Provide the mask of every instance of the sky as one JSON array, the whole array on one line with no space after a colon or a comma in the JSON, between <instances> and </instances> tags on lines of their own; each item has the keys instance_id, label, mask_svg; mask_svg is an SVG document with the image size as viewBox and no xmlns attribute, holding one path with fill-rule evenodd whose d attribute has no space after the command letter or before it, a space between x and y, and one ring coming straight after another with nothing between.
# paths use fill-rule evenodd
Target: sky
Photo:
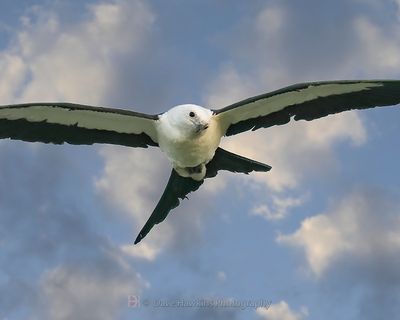
<instances>
[{"instance_id":1,"label":"sky","mask_svg":"<svg viewBox=\"0 0 400 320\"><path fill-rule=\"evenodd\" d=\"M311 122L301 121L222 139L226 149L271 165L271 172L246 175L223 173L208 181L177 208L136 247L132 243L159 199L171 170L167 159L157 148L139 149L105 145L83 146L60 146L5 140L0 140L0 319L254 319L262 320L363 319L394 319L400 311L400 213L399 160L400 110L396 106L335 115ZM154 115L179 104L192 103L216 109L245 98L300 82L345 79L400 79L400 0L276 1L231 1L133 0L93 1L2 0L0 6L0 105L39 101L63 101L129 109Z\"/></svg>"}]
</instances>

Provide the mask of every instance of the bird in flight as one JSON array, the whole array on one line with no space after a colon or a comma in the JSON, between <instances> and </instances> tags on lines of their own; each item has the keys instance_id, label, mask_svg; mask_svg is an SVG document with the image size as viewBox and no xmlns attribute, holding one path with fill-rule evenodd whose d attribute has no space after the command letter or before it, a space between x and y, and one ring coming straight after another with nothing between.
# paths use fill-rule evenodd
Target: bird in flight
<instances>
[{"instance_id":1,"label":"bird in flight","mask_svg":"<svg viewBox=\"0 0 400 320\"><path fill-rule=\"evenodd\" d=\"M215 177L220 170L224 170L248 174L253 171L269 171L271 166L234 154L219 147L221 138L246 131L286 124L292 119L309 121L347 110L372 108L400 104L400 80L346 80L341 81L310 82L294 85L246 99L223 108L213 110L190 104L175 106L165 113L151 115L124 110L65 103L32 103L0 106L0 138L8 138L32 142L82 144L102 143L145 148L149 146L157 146L166 154L172 165L172 171L165 189L153 212L135 240L135 244L141 241L155 225L163 221L171 210L177 207L182 199L186 198L187 194L198 189L206 178Z\"/></svg>"}]
</instances>

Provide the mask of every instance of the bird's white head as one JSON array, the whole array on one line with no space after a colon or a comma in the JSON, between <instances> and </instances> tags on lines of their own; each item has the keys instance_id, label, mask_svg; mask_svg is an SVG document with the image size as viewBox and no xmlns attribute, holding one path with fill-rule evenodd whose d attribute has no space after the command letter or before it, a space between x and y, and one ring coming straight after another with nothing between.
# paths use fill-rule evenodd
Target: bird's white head
<instances>
[{"instance_id":1,"label":"bird's white head","mask_svg":"<svg viewBox=\"0 0 400 320\"><path fill-rule=\"evenodd\" d=\"M197 105L191 104L184 104L172 108L168 111L162 115L163 121L166 121L170 127L175 129L185 136L191 137L202 134L209 126L212 115L212 111Z\"/></svg>"}]
</instances>

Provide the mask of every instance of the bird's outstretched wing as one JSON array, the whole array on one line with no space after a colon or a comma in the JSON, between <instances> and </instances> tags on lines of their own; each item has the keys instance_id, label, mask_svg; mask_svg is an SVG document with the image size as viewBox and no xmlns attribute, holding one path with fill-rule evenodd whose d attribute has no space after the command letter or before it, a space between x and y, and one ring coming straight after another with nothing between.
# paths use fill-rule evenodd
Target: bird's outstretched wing
<instances>
[{"instance_id":1,"label":"bird's outstretched wing","mask_svg":"<svg viewBox=\"0 0 400 320\"><path fill-rule=\"evenodd\" d=\"M33 103L31 104L24 104L0 106L0 138L8 138L26 141L60 144L64 143L79 144L106 143L136 147L158 146L155 126L158 116L138 113L132 111L97 107L67 103Z\"/></svg>"},{"instance_id":2,"label":"bird's outstretched wing","mask_svg":"<svg viewBox=\"0 0 400 320\"><path fill-rule=\"evenodd\" d=\"M288 123L292 117L296 120L312 120L343 111L355 109L362 109L400 104L400 80L350 80L345 81L313 82L293 85L279 90L253 97L236 103L218 110L214 110L216 116L226 135L232 135L249 130L254 130Z\"/></svg>"},{"instance_id":3,"label":"bird's outstretched wing","mask_svg":"<svg viewBox=\"0 0 400 320\"><path fill-rule=\"evenodd\" d=\"M202 184L204 180L198 181L192 179L179 176L173 168L170 177L162 196L153 212L135 240L135 245L145 237L155 224L162 222L167 216L172 209L176 208L183 199L190 193L198 189ZM220 148L218 148L213 159L208 163L205 178L211 178L216 176L219 170L224 170L248 174L253 171L260 171L267 172L272 168L265 164L237 155Z\"/></svg>"}]
</instances>

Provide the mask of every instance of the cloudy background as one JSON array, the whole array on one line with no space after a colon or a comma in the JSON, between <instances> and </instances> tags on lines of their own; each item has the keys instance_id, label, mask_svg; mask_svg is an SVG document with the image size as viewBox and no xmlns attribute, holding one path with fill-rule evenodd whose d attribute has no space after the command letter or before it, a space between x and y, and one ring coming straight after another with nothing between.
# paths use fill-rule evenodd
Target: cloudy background
<instances>
[{"instance_id":1,"label":"cloudy background","mask_svg":"<svg viewBox=\"0 0 400 320\"><path fill-rule=\"evenodd\" d=\"M225 173L207 182L137 246L131 245L159 198L170 172L166 158L155 148L135 150L116 146L58 146L0 140L0 319L243 319L288 320L319 319L394 319L400 311L400 217L399 161L400 113L397 107L336 115L310 123L300 122L225 139L223 145L227 149L272 165L271 173L242 176ZM284 1L142 1L136 0L90 1L3 0L0 5L0 105L32 101L64 101L123 108L149 113L159 113L175 105L188 102L218 108L243 98L299 82L320 80L400 77L400 0ZM154 301L192 301L198 299L216 299L243 302L271 301L268 308L171 308L154 306ZM128 295L139 296L141 307L128 308Z\"/></svg>"}]
</instances>

